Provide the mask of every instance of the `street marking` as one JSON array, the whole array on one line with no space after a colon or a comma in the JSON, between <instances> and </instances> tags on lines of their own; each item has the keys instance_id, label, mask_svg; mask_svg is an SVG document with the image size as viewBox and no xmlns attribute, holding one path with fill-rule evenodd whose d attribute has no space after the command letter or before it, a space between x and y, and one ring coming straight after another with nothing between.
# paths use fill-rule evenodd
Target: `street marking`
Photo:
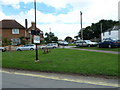
<instances>
[{"instance_id":1,"label":"street marking","mask_svg":"<svg viewBox=\"0 0 120 90\"><path fill-rule=\"evenodd\" d=\"M28 76L37 77L50 79L59 80L67 81L74 82L83 83L96 85L109 86L116 87L120 87L118 84L115 84L103 82L91 81L87 80L89 81L85 80L84 81L82 80L77 80L64 78L55 77L51 76L47 76L34 74L22 73L16 72L2 71L4 70L1 71L0 69L0 72L11 74L21 75Z\"/></svg>"}]
</instances>

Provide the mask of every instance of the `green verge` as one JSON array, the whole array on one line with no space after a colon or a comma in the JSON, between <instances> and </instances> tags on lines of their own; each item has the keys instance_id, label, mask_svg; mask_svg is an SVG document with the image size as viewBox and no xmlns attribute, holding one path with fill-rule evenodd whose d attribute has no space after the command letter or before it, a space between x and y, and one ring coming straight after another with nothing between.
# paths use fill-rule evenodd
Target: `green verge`
<instances>
[{"instance_id":1,"label":"green verge","mask_svg":"<svg viewBox=\"0 0 120 90\"><path fill-rule=\"evenodd\" d=\"M102 75L113 76L117 76L118 74L118 55L112 54L91 52L87 51L74 50L68 49L52 49L50 53L44 55L42 50L39 50L39 59L40 61L35 63L35 51L18 51L4 52L2 55L2 67L9 68L21 69L30 70L41 71L52 72L69 73L79 74L88 75Z\"/></svg>"}]
</instances>

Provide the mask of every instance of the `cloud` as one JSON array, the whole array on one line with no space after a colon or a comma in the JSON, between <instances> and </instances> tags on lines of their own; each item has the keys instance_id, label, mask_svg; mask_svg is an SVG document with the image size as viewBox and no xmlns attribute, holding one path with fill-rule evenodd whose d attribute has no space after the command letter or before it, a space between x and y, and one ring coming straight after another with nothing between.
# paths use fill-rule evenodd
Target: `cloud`
<instances>
[{"instance_id":1,"label":"cloud","mask_svg":"<svg viewBox=\"0 0 120 90\"><path fill-rule=\"evenodd\" d=\"M83 13L83 26L84 28L89 25L91 25L91 23L95 23L102 19L107 19L118 20L118 1L120 0L36 0L36 1L44 3L49 6L51 6L57 9L66 8L68 4L69 5L72 6L71 10L67 13L66 14L62 14L54 15L54 13L47 13L47 14L40 12L42 11L37 11L37 26L45 32L49 32L49 29L51 26L52 32L54 32L56 36L63 39L67 36L71 36L74 37L79 32L80 28L80 11L84 12ZM9 18L15 19L20 23L23 25L25 25L24 19L28 19L28 23L30 27L32 21L34 21L34 9L30 9L29 11L22 12L18 15L16 15L6 16L2 10L2 7L0 7L0 15L1 15L0 19L4 19ZM19 3L22 2L27 3L35 1L33 0L1 0L1 4L7 5L11 5L13 7L18 9L20 8Z\"/></svg>"},{"instance_id":2,"label":"cloud","mask_svg":"<svg viewBox=\"0 0 120 90\"><path fill-rule=\"evenodd\" d=\"M65 37L70 36L71 36L73 39L76 34L77 36L77 34L80 29L79 30L80 26L77 24L51 24L43 25L44 24L37 26L42 29L40 30L43 30L44 34L45 33L50 31L49 28L51 28L51 33L52 32L54 32L55 35L59 37L59 39L65 39Z\"/></svg>"},{"instance_id":3,"label":"cloud","mask_svg":"<svg viewBox=\"0 0 120 90\"><path fill-rule=\"evenodd\" d=\"M1 6L0 9L0 20L5 19L11 19L11 17L10 16L6 16L2 10Z\"/></svg>"}]
</instances>

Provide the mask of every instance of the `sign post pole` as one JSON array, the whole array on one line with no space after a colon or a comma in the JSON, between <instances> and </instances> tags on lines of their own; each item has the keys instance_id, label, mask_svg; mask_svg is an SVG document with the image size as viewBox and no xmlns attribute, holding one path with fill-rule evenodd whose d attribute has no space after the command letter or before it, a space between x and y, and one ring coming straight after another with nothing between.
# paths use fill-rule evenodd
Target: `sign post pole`
<instances>
[{"instance_id":1,"label":"sign post pole","mask_svg":"<svg viewBox=\"0 0 120 90\"><path fill-rule=\"evenodd\" d=\"M35 12L35 31L37 31L36 28L36 0L34 0L34 4ZM38 59L38 54L37 43L36 44L36 58L35 62L36 62L40 61ZM37 33L36 34L37 36ZM35 37L34 36L34 38L35 38Z\"/></svg>"}]
</instances>

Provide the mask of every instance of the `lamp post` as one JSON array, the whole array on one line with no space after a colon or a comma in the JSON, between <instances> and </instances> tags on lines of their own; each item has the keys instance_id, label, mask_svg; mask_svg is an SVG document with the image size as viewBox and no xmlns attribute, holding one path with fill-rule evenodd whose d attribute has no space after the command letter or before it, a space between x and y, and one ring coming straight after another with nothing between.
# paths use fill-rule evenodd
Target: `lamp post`
<instances>
[{"instance_id":1,"label":"lamp post","mask_svg":"<svg viewBox=\"0 0 120 90\"><path fill-rule=\"evenodd\" d=\"M82 12L80 10L80 18L81 30L81 38L83 41L83 35L82 24Z\"/></svg>"},{"instance_id":2,"label":"lamp post","mask_svg":"<svg viewBox=\"0 0 120 90\"><path fill-rule=\"evenodd\" d=\"M36 28L36 0L34 0L34 4L35 16L35 28L34 26L35 30L36 31L37 31ZM38 59L38 54L37 43L36 44L36 51L35 49L36 53L36 57L35 62L36 62L40 61ZM36 34L37 36L37 33Z\"/></svg>"}]
</instances>

